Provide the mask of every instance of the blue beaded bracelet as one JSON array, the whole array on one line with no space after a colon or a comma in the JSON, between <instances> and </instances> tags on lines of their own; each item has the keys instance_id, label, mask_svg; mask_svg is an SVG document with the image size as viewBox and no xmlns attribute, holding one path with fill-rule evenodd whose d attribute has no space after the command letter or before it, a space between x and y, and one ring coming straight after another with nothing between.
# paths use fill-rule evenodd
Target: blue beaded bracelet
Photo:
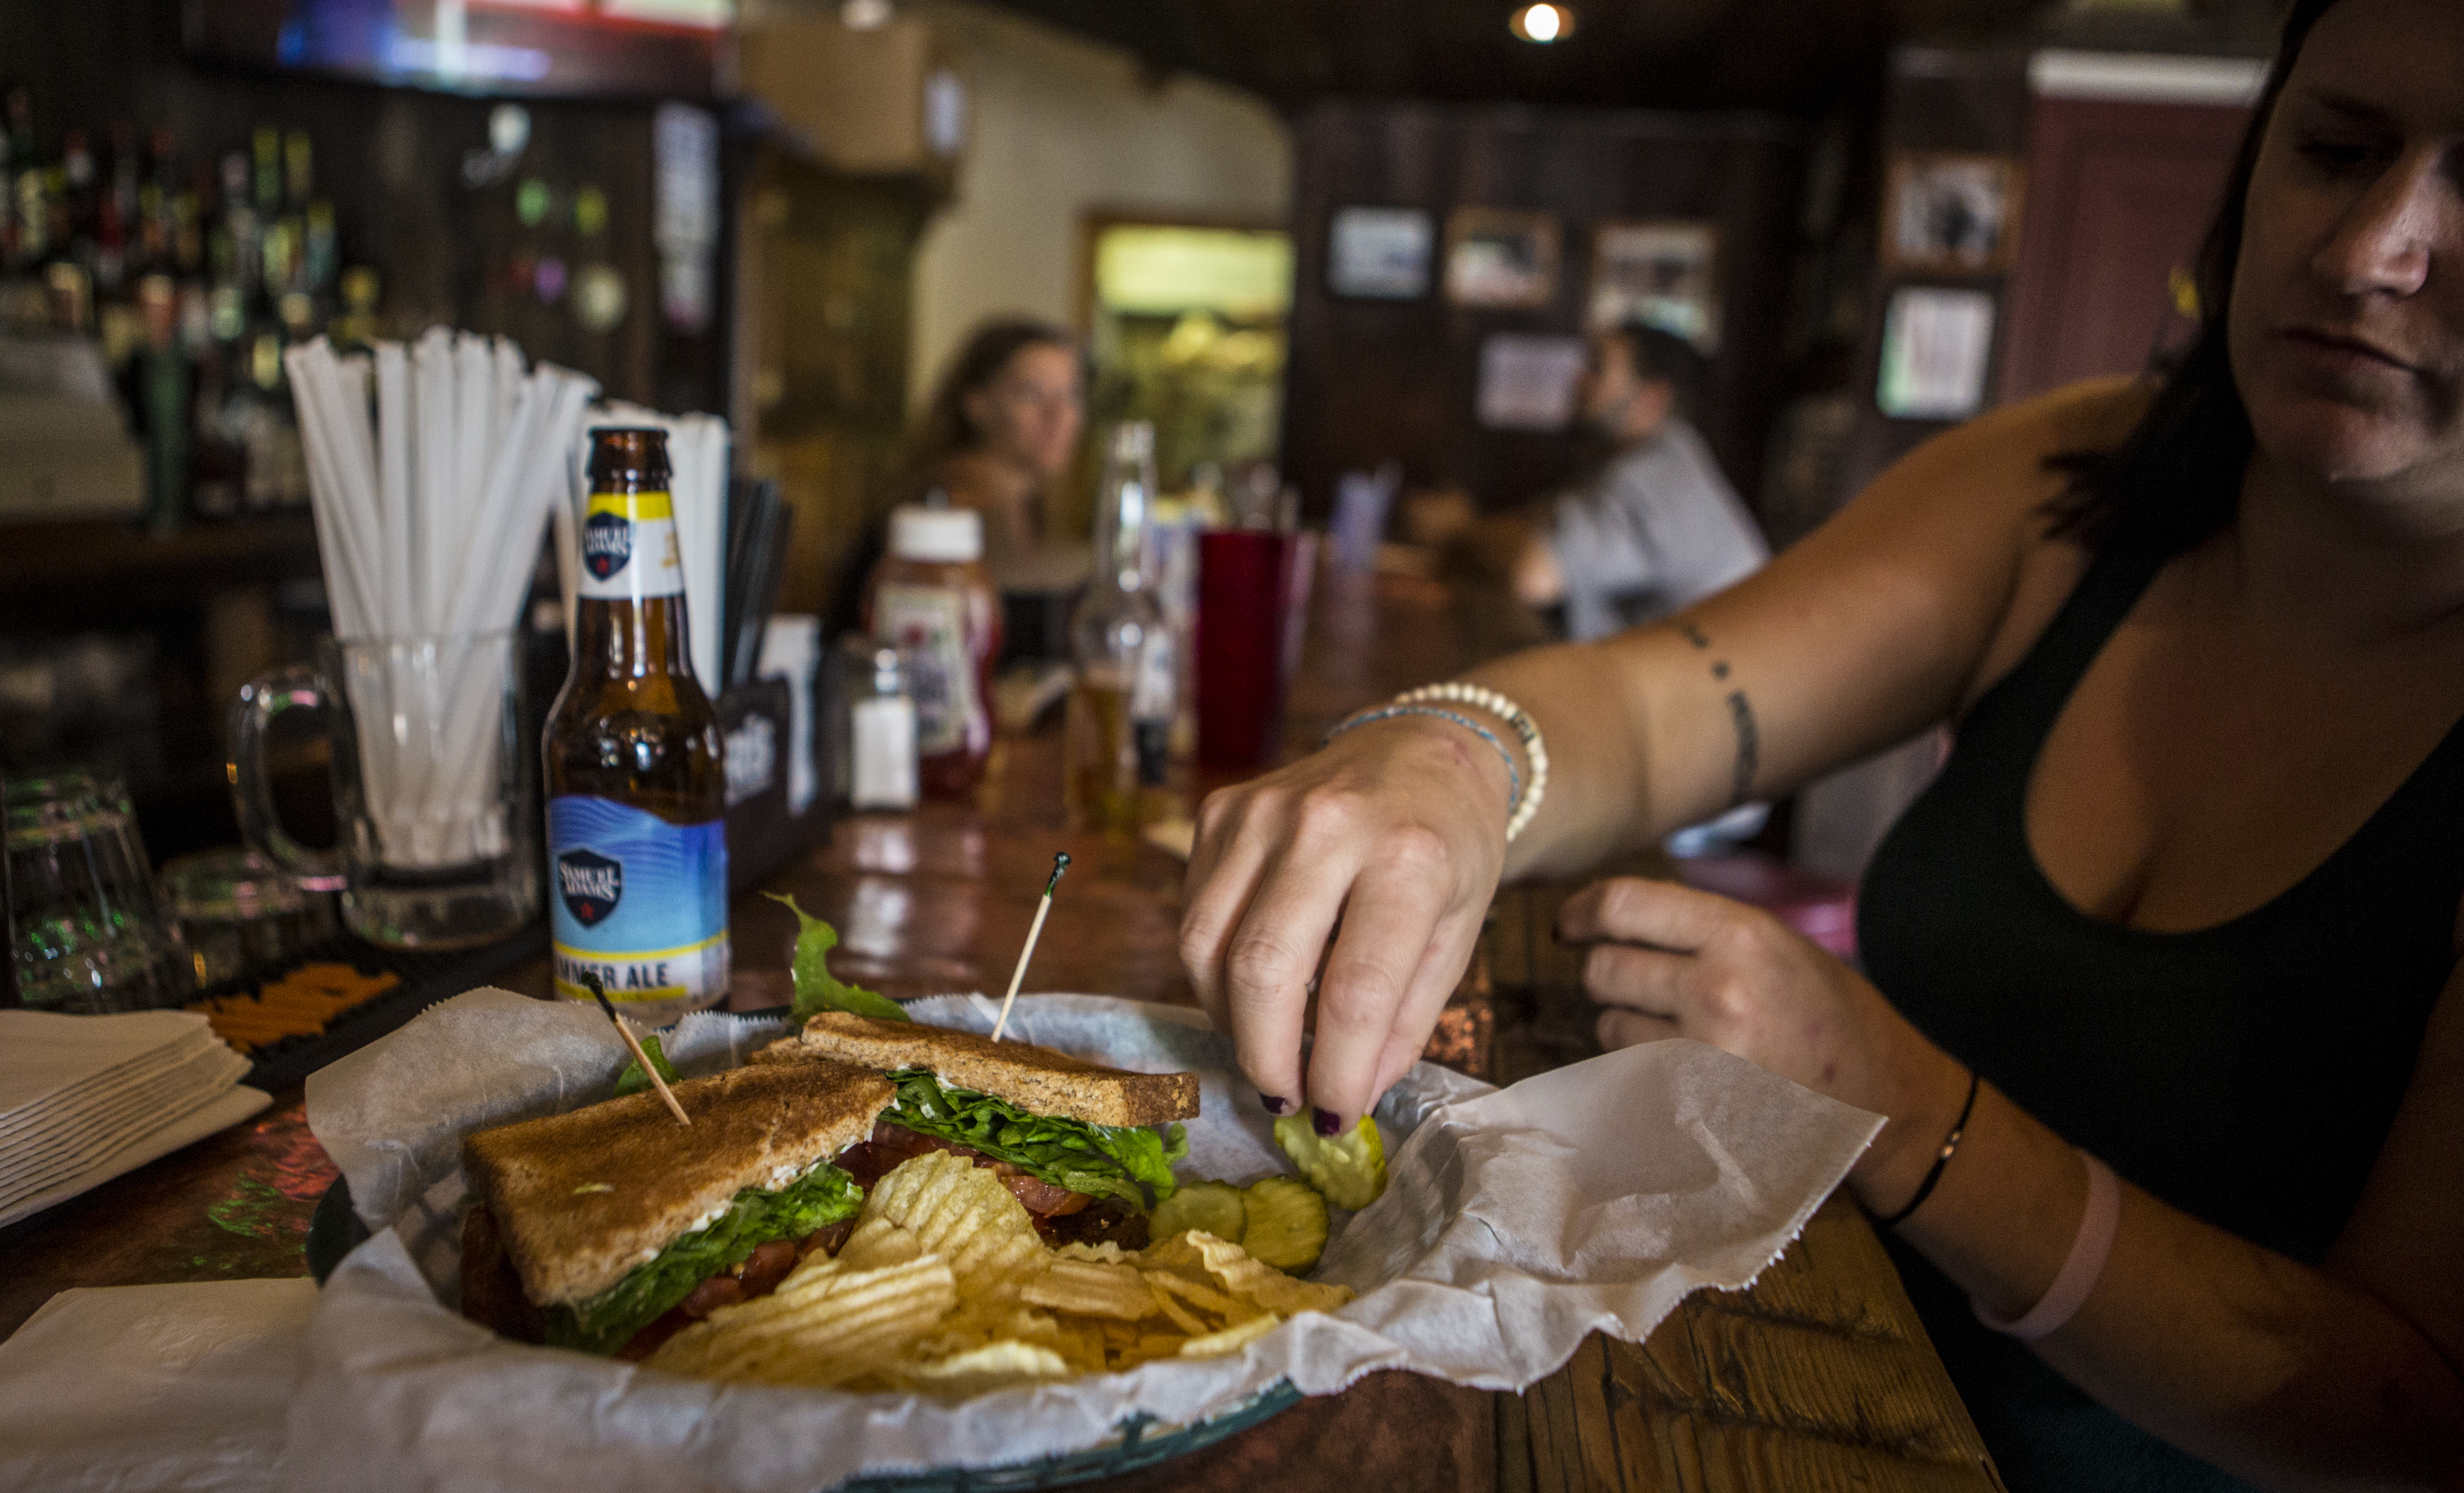
<instances>
[{"instance_id":1,"label":"blue beaded bracelet","mask_svg":"<svg viewBox=\"0 0 2464 1493\"><path fill-rule=\"evenodd\" d=\"M1343 721L1328 731L1321 745L1331 744L1333 740L1351 729L1375 722L1409 715L1430 716L1456 724L1473 732L1498 751L1509 776L1507 813L1510 820L1521 800L1522 780L1512 753L1494 733L1461 713L1434 706L1415 704L1392 704L1357 714Z\"/></svg>"}]
</instances>

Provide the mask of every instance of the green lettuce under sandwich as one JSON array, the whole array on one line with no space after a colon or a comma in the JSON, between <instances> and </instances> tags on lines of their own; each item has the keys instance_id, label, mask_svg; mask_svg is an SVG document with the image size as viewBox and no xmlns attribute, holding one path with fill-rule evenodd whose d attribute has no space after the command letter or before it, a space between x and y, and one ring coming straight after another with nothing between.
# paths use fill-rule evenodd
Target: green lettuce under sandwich
<instances>
[{"instance_id":1,"label":"green lettuce under sandwich","mask_svg":"<svg viewBox=\"0 0 2464 1493\"><path fill-rule=\"evenodd\" d=\"M975 1151L1002 1169L1011 1191L1039 1218L1073 1212L1090 1198L1112 1199L1139 1212L1170 1195L1176 1187L1170 1167L1188 1153L1181 1122L1199 1113L1199 1081L1194 1073L1140 1074L1097 1065L1043 1047L842 1011L824 1011L799 1033L753 1055L756 1066L781 1066L821 1060L869 1068L884 1073L896 1091L856 1172L897 1160L918 1148L906 1136Z\"/></svg>"},{"instance_id":2,"label":"green lettuce under sandwich","mask_svg":"<svg viewBox=\"0 0 2464 1493\"><path fill-rule=\"evenodd\" d=\"M477 1202L466 1226L465 1313L501 1329L600 1354L647 1352L646 1328L672 1329L725 1304L768 1292L813 1242L857 1215L865 1195L856 1179L832 1161L866 1140L895 1091L878 1073L823 1062L811 1066L745 1068L672 1085L693 1125L680 1126L654 1094L634 1094L579 1110L477 1132L464 1142L464 1170ZM510 1301L499 1275L509 1269L521 1300Z\"/></svg>"}]
</instances>

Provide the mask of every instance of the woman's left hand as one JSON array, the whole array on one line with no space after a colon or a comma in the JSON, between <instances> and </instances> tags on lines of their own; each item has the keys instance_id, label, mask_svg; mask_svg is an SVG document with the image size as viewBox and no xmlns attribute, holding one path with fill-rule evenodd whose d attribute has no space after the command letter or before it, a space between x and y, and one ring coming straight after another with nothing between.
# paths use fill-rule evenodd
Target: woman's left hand
<instances>
[{"instance_id":1,"label":"woman's left hand","mask_svg":"<svg viewBox=\"0 0 2464 1493\"><path fill-rule=\"evenodd\" d=\"M1866 1205L1889 1213L1912 1195L1965 1092L1965 1071L1902 1017L1867 980L1765 911L1671 882L1622 877L1592 884L1568 902L1558 915L1557 933L1566 943L1591 945L1585 967L1585 991L1604 1008L1596 1025L1602 1046L1612 1049L1677 1036L1698 1039L1735 1054L1797 1083L1891 1120L1850 1176Z\"/></svg>"}]
</instances>

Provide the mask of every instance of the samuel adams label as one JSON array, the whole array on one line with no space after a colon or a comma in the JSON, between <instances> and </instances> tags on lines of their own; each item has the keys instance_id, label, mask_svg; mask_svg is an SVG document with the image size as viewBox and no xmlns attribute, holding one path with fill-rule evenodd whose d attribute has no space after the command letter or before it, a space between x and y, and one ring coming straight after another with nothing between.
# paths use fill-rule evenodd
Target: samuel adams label
<instances>
[{"instance_id":1,"label":"samuel adams label","mask_svg":"<svg viewBox=\"0 0 2464 1493\"><path fill-rule=\"evenodd\" d=\"M655 1024L723 999L729 983L724 755L715 711L688 663L686 611L663 431L603 429L594 434L572 673L553 707L544 740L551 925L556 988L568 998L591 999L581 976L595 972L611 999L633 1002L636 1015Z\"/></svg>"},{"instance_id":2,"label":"samuel adams label","mask_svg":"<svg viewBox=\"0 0 2464 1493\"><path fill-rule=\"evenodd\" d=\"M623 864L589 850L576 850L558 857L556 863L560 893L567 910L583 927L594 927L614 912L623 893Z\"/></svg>"}]
</instances>

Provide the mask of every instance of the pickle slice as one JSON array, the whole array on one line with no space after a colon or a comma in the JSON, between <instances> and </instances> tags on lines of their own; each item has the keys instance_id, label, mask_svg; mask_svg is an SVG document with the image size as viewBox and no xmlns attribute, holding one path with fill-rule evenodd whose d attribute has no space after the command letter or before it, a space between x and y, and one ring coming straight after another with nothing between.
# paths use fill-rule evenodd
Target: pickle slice
<instances>
[{"instance_id":1,"label":"pickle slice","mask_svg":"<svg viewBox=\"0 0 2464 1493\"><path fill-rule=\"evenodd\" d=\"M1292 1275L1304 1275L1317 1263L1329 1235L1329 1215L1325 1199L1309 1184L1287 1176L1272 1176L1251 1185L1241 1195L1245 1205L1246 1231L1243 1245L1256 1259Z\"/></svg>"},{"instance_id":2,"label":"pickle slice","mask_svg":"<svg viewBox=\"0 0 2464 1493\"><path fill-rule=\"evenodd\" d=\"M1246 1216L1242 1192L1227 1181L1211 1180L1182 1185L1149 1214L1149 1235L1157 1241L1190 1230L1203 1231L1235 1245L1243 1242Z\"/></svg>"},{"instance_id":3,"label":"pickle slice","mask_svg":"<svg viewBox=\"0 0 2464 1493\"><path fill-rule=\"evenodd\" d=\"M1276 1122L1272 1130L1280 1147L1329 1203L1356 1212L1382 1195L1387 1179L1382 1137L1373 1118L1364 1114L1353 1131L1331 1139L1319 1138L1309 1120L1296 1114Z\"/></svg>"}]
</instances>

